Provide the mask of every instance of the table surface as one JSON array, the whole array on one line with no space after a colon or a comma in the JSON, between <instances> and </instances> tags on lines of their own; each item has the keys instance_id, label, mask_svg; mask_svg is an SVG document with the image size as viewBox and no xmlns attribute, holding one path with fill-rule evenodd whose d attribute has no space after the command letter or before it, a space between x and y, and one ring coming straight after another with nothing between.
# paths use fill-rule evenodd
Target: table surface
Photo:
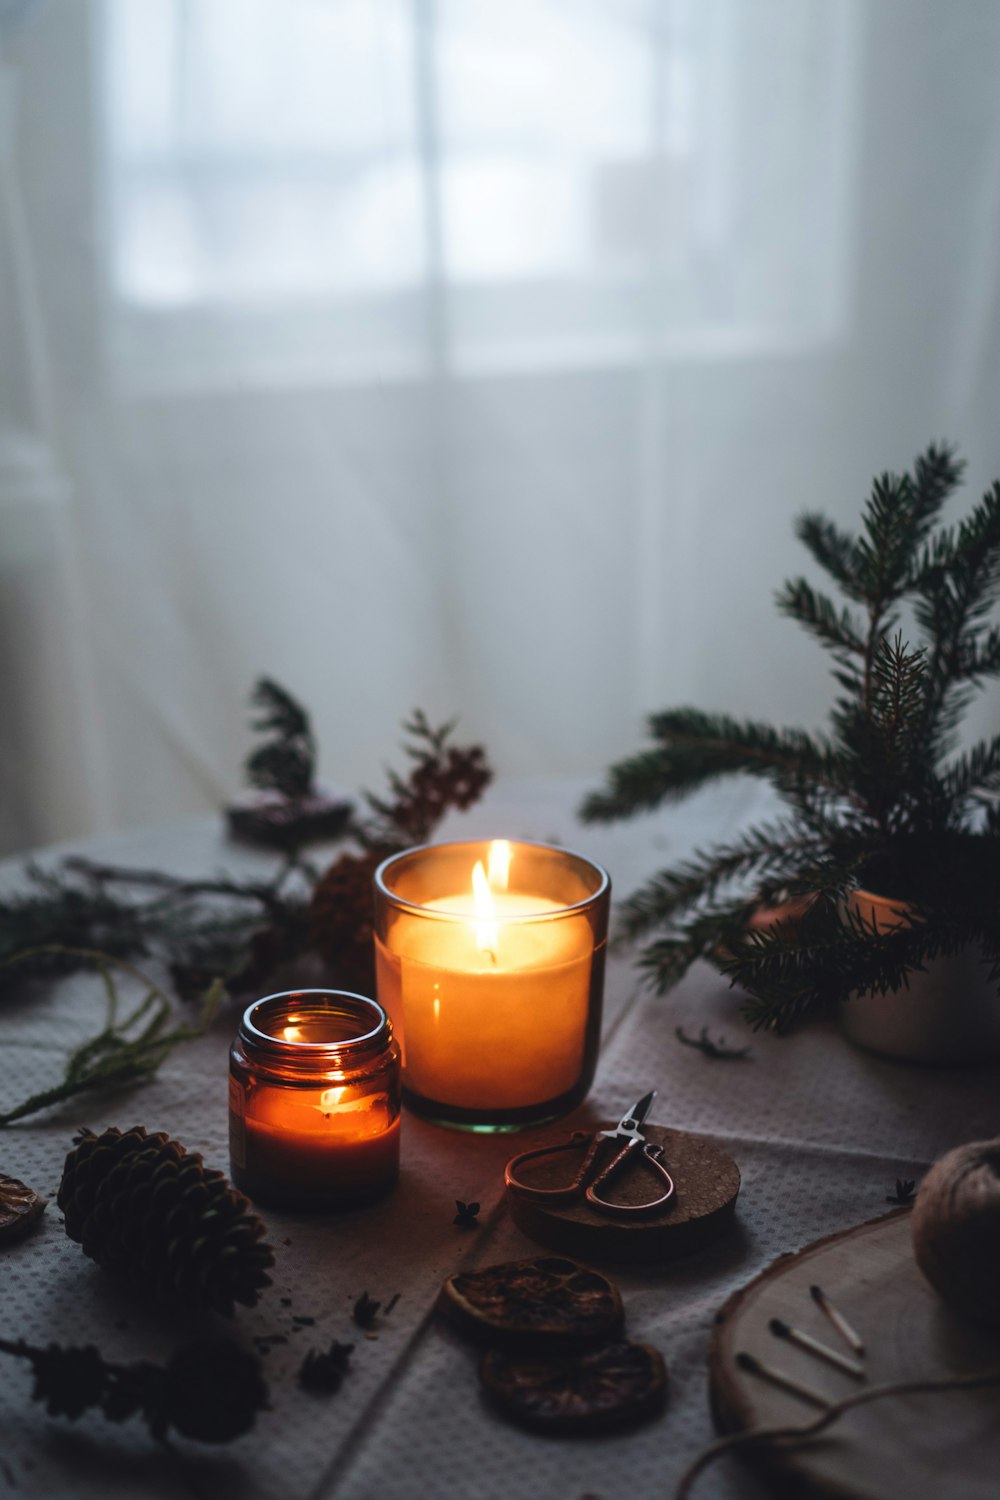
<instances>
[{"instance_id":1,"label":"table surface","mask_svg":"<svg viewBox=\"0 0 1000 1500\"><path fill-rule=\"evenodd\" d=\"M246 1341L283 1334L264 1361L272 1403L249 1435L219 1450L184 1442L160 1449L137 1422L114 1427L99 1416L72 1424L50 1418L29 1399L30 1377L21 1361L0 1360L0 1495L51 1500L114 1495L256 1500L412 1500L440 1496L501 1500L666 1500L683 1465L713 1436L707 1403L706 1355L714 1314L729 1295L780 1254L880 1214L896 1178L917 1178L937 1155L963 1141L997 1133L998 1068L936 1069L890 1063L852 1048L832 1021L820 1021L787 1038L749 1035L736 1013L734 993L706 966L697 966L667 998L643 990L629 956L616 953L608 966L602 1054L592 1095L566 1127L616 1115L642 1091L657 1088L656 1120L709 1135L736 1157L743 1175L735 1231L706 1251L665 1266L614 1269L626 1306L628 1336L658 1345L668 1362L671 1395L664 1415L632 1433L584 1439L539 1437L509 1426L483 1404L476 1378L477 1353L433 1314L439 1284L453 1271L530 1255L536 1249L512 1223L503 1204L502 1164L533 1137L463 1135L405 1115L400 1186L379 1206L317 1219L264 1213L277 1254L272 1286L255 1309L239 1311L234 1331ZM654 871L767 812L768 798L757 787L734 780L658 815L611 828L582 828L573 815L584 785L565 781L495 787L480 806L445 826L441 836L556 839L605 864L619 898ZM82 1096L0 1134L0 1170L54 1194L75 1127L142 1124L169 1132L228 1173L226 1059L236 1017L230 1010L206 1037L175 1052L152 1083L129 1096ZM206 1332L128 1298L65 1237L53 1201L37 1234L0 1254L4 1337L98 1345L109 1359L165 1358L181 1339ZM4 1006L0 1055L0 1108L57 1080L66 1050L94 1029L104 1002L94 977L74 976ZM262 872L274 860L226 841L220 820L89 841L92 857L188 875ZM294 1382L303 1355L334 1340L355 1343L349 1380L332 1396L306 1395ZM761 1496L768 1492L732 1458L699 1480L695 1500ZM733 1043L753 1042L748 1062L714 1062L676 1041L675 1025L694 1032L706 1024ZM367 1337L350 1319L353 1303L364 1291L383 1302L398 1294L396 1307ZM453 1225L456 1198L483 1204L475 1230ZM19 881L20 860L0 867L5 889ZM46 850L43 863L70 851Z\"/></svg>"}]
</instances>

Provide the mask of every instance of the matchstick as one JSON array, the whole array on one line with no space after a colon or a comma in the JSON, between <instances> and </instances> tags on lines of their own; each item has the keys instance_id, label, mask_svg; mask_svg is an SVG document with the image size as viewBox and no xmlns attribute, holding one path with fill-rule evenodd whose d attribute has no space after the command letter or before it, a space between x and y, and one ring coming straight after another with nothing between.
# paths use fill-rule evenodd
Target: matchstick
<instances>
[{"instance_id":1,"label":"matchstick","mask_svg":"<svg viewBox=\"0 0 1000 1500\"><path fill-rule=\"evenodd\" d=\"M769 1330L777 1337L788 1340L857 1379L866 1379L866 1370L861 1364L838 1351L832 1349L815 1338L775 1317L769 1320Z\"/></svg>"},{"instance_id":2,"label":"matchstick","mask_svg":"<svg viewBox=\"0 0 1000 1500\"><path fill-rule=\"evenodd\" d=\"M829 1300L826 1295L818 1285L813 1284L809 1287L811 1296L835 1328L857 1355L861 1356L865 1355L865 1344L840 1312Z\"/></svg>"},{"instance_id":3,"label":"matchstick","mask_svg":"<svg viewBox=\"0 0 1000 1500\"><path fill-rule=\"evenodd\" d=\"M784 1390L817 1407L826 1410L830 1404L827 1399L778 1370L745 1351L738 1351L735 1357L736 1365L749 1373L757 1375Z\"/></svg>"}]
</instances>

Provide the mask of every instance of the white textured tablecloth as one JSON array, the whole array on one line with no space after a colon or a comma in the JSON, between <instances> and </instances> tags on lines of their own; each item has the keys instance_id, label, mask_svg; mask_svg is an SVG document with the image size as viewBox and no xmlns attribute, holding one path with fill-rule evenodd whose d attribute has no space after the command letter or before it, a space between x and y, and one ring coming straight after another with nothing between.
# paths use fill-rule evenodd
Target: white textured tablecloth
<instances>
[{"instance_id":1,"label":"white textured tablecloth","mask_svg":"<svg viewBox=\"0 0 1000 1500\"><path fill-rule=\"evenodd\" d=\"M284 1335L264 1361L272 1402L251 1434L222 1450L180 1441L163 1451L136 1422L116 1427L97 1415L69 1425L30 1402L28 1366L0 1359L0 1494L41 1500L200 1496L252 1500L413 1500L468 1496L480 1500L665 1500L686 1461L711 1437L705 1358L713 1316L726 1297L781 1253L879 1214L896 1177L916 1178L944 1149L1000 1130L1000 1069L924 1069L886 1062L850 1048L831 1023L815 1023L791 1038L756 1037L748 1063L714 1062L676 1042L674 1027L710 1025L733 1043L747 1041L729 989L706 967L699 967L665 1000L641 991L626 958L609 964L604 1043L593 1095L567 1126L616 1115L648 1086L658 1089L657 1120L714 1136L737 1158L743 1175L735 1232L707 1251L660 1269L611 1269L626 1301L628 1335L657 1344L667 1358L671 1394L664 1416L630 1434L596 1439L550 1439L523 1434L488 1411L477 1390L476 1352L433 1316L440 1281L456 1269L532 1254L535 1248L509 1221L502 1200L502 1164L526 1138L465 1135L404 1117L402 1178L398 1190L380 1205L336 1218L264 1216L277 1252L273 1288L234 1321L241 1338ZM94 1342L112 1359L164 1358L180 1340L206 1331L151 1311L123 1291L64 1236L53 1201L38 1234L0 1254L1 1333L35 1342ZM169 1132L227 1173L226 1057L236 1018L230 1012L207 1038L176 1051L153 1083L128 1097L85 1096L0 1132L0 1169L54 1194L75 1127L142 1124ZM497 788L481 806L443 831L447 836L557 838L608 866L619 897L654 870L761 812L761 792L734 782L652 819L609 829L581 828L572 817L582 786L565 784ZM79 975L5 1006L0 1019L0 1108L57 1079L66 1049L94 1029L103 1008L98 981ZM271 862L225 842L220 826L200 824L90 843L92 856L192 875L258 869ZM349 1379L335 1396L306 1395L293 1378L305 1352L334 1340L356 1344ZM720 1500L766 1493L736 1461L728 1459L701 1479L695 1495ZM351 1322L351 1306L363 1291L384 1302L398 1292L397 1306L369 1338ZM479 1228L467 1232L452 1225L455 1198L481 1200ZM6 886L17 880L16 860L0 871Z\"/></svg>"}]
</instances>

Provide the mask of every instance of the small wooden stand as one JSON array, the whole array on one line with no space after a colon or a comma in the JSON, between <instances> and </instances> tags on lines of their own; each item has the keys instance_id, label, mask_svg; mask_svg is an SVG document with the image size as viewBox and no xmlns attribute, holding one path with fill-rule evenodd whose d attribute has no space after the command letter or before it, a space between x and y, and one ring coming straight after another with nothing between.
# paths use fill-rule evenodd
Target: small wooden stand
<instances>
[{"instance_id":1,"label":"small wooden stand","mask_svg":"<svg viewBox=\"0 0 1000 1500\"><path fill-rule=\"evenodd\" d=\"M918 1270L912 1252L909 1211L904 1210L819 1241L792 1255L785 1255L728 1300L717 1317L709 1359L712 1404L718 1425L728 1430L804 1424L817 1416L817 1409L738 1365L737 1356L743 1350L832 1402L876 1385L1000 1371L1000 1334L959 1318L932 1290ZM1000 1385L948 1392L894 1395L851 1410L814 1441L768 1453L756 1449L752 1461L766 1466L778 1493L817 1494L855 1500L992 1500L1000 1491ZM865 1343L866 1382L857 1381L770 1331L770 1319L778 1318L845 1354L852 1352L809 1294L812 1284L818 1285Z\"/></svg>"},{"instance_id":2,"label":"small wooden stand","mask_svg":"<svg viewBox=\"0 0 1000 1500\"><path fill-rule=\"evenodd\" d=\"M662 1212L629 1220L609 1217L592 1208L582 1196L568 1203L548 1204L507 1190L507 1200L514 1223L529 1237L539 1243L585 1261L664 1262L702 1248L726 1231L732 1222L740 1183L740 1171L731 1157L709 1138L645 1123L643 1136L664 1148L663 1162L675 1182L675 1195ZM559 1187L571 1179L583 1154L569 1151L526 1163L519 1173L527 1186ZM608 1196L623 1203L637 1203L662 1192L662 1184L640 1165L629 1166L621 1180L609 1189Z\"/></svg>"}]
</instances>

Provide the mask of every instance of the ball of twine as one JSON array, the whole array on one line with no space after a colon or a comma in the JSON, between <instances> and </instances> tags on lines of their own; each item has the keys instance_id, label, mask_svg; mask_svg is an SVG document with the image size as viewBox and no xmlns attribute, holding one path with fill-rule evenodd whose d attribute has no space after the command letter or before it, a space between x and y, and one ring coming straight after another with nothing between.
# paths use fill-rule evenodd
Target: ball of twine
<instances>
[{"instance_id":1,"label":"ball of twine","mask_svg":"<svg viewBox=\"0 0 1000 1500\"><path fill-rule=\"evenodd\" d=\"M916 1262L936 1291L956 1310L978 1322L1000 1328L1000 1137L966 1144L947 1153L934 1164L921 1184L912 1213L912 1238Z\"/></svg>"}]
</instances>

